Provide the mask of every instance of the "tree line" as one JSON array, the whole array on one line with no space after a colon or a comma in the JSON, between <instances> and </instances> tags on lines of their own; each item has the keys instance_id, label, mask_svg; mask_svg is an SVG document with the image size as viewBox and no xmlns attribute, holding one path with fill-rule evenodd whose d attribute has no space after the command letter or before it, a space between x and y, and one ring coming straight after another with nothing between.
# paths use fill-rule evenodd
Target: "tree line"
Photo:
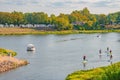
<instances>
[{"instance_id":1,"label":"tree line","mask_svg":"<svg viewBox=\"0 0 120 80\"><path fill-rule=\"evenodd\" d=\"M87 7L83 8L83 10L76 10L69 14L65 14L61 13L57 16L53 14L52 13L49 17L47 13L41 12L25 13L15 11L13 12L0 12L0 24L12 24L16 25L25 24L47 24L45 25L50 24L55 25L55 29L60 30L70 30L74 29L81 30L86 30L93 29L91 30L98 29L103 29L107 28L105 26L107 25L120 24L120 12L113 13L107 14L109 15L101 14L91 14Z\"/></svg>"}]
</instances>

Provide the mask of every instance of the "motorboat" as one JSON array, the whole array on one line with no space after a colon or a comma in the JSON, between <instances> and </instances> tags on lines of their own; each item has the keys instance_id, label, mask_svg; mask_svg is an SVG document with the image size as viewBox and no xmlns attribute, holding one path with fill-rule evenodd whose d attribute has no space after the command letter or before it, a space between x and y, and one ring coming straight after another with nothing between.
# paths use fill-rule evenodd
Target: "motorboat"
<instances>
[{"instance_id":1,"label":"motorboat","mask_svg":"<svg viewBox=\"0 0 120 80\"><path fill-rule=\"evenodd\" d=\"M32 44L28 44L27 47L27 51L35 51L35 46Z\"/></svg>"}]
</instances>

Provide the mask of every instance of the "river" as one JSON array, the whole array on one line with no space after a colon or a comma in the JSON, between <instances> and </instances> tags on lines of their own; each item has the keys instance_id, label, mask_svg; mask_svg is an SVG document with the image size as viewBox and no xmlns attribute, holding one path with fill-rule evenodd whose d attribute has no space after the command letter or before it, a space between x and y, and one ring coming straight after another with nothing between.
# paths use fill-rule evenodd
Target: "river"
<instances>
[{"instance_id":1,"label":"river","mask_svg":"<svg viewBox=\"0 0 120 80\"><path fill-rule=\"evenodd\" d=\"M72 72L77 70L86 69L91 69L97 67L103 66L110 65L110 62L108 62L109 58L106 54L105 52L107 49L108 46L112 51L113 58L112 63L120 61L120 33L103 33L101 34L95 33L93 34L79 34L59 35L12 35L0 36L0 47L4 48L11 49L17 52L19 54L15 57L22 59L25 59L29 61L31 63L30 64L15 69L10 71L6 72L0 74L0 80L64 80L67 75ZM35 45L36 49L36 51L34 52L26 52L27 44L31 43ZM82 60L83 55L86 55L88 61L85 68L84 66L83 68ZM103 57L99 58L99 52L100 48L102 51L102 56ZM97 37L97 35L99 35L102 37Z\"/></svg>"}]
</instances>

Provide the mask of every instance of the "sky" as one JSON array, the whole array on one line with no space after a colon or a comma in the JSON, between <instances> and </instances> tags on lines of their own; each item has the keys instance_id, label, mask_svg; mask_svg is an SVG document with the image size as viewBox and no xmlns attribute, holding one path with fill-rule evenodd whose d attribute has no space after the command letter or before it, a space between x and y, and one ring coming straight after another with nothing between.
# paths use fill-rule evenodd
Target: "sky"
<instances>
[{"instance_id":1,"label":"sky","mask_svg":"<svg viewBox=\"0 0 120 80\"><path fill-rule=\"evenodd\" d=\"M5 12L11 12L16 11L23 12L27 13L25 12L44 12L48 14L48 15L52 14L59 15L60 13L69 14L73 11L76 10L81 10L86 7L89 9L90 13L97 14L106 14L120 11L120 0L0 0L0 11Z\"/></svg>"}]
</instances>

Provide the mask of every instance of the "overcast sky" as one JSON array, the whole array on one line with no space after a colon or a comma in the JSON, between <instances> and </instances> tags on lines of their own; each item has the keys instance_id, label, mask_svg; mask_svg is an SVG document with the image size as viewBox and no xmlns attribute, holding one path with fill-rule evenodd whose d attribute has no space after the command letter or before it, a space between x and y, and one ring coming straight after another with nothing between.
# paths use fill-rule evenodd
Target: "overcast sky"
<instances>
[{"instance_id":1,"label":"overcast sky","mask_svg":"<svg viewBox=\"0 0 120 80\"><path fill-rule=\"evenodd\" d=\"M26 12L44 12L50 15L51 14L53 13L54 14L58 15L60 13L70 14L72 11L77 10L81 10L85 7L87 7L91 13L99 14L104 13L102 14L106 14L114 12L120 11L120 0L0 0L0 11L9 12L15 11Z\"/></svg>"}]
</instances>

